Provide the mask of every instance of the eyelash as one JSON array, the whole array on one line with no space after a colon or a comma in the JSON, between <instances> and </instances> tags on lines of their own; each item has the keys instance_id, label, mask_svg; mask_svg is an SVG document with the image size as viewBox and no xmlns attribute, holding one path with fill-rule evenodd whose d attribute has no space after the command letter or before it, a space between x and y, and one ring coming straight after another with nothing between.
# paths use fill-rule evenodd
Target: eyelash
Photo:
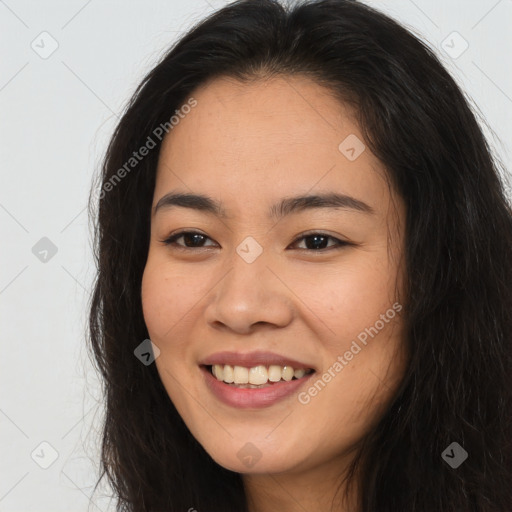
<instances>
[{"instance_id":1,"label":"eyelash","mask_svg":"<svg viewBox=\"0 0 512 512\"><path fill-rule=\"evenodd\" d=\"M337 242L336 245L320 249L314 249L302 248L298 250L310 252L325 252L334 249L340 249L346 246L352 245L351 243L344 241L322 232L309 232L302 235L295 240L292 245L304 239L317 236L333 240ZM199 247L188 247L181 245L175 243L178 239L188 234L192 235L196 234L208 239L212 240L201 232L183 230L168 237L160 241L166 245L170 246L172 245L175 249L187 251L192 250L203 249L213 246Z\"/></svg>"}]
</instances>

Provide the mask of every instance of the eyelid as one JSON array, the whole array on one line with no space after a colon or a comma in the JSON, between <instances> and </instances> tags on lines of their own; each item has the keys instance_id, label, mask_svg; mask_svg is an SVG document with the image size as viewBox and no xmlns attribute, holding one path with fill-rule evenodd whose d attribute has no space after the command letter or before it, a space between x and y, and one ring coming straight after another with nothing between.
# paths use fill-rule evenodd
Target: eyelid
<instances>
[{"instance_id":1,"label":"eyelid","mask_svg":"<svg viewBox=\"0 0 512 512\"><path fill-rule=\"evenodd\" d=\"M334 249L339 249L349 245L354 245L350 242L339 238L319 230L309 230L309 231L302 233L295 238L291 245L294 245L306 238L315 235L334 240L337 244L321 249L314 249L300 248L299 251L305 251L311 253L324 253ZM172 234L159 241L162 243L169 246L182 236L188 234L199 234L210 240L212 240L209 236L202 232L191 229L185 229ZM173 245L174 249L189 251L195 251L205 249L213 246L193 247L188 247L181 245Z\"/></svg>"},{"instance_id":2,"label":"eyelid","mask_svg":"<svg viewBox=\"0 0 512 512\"><path fill-rule=\"evenodd\" d=\"M324 252L337 247L341 247L347 245L352 245L347 241L329 234L321 230L311 230L306 232L302 233L293 241L291 245L293 245L305 238L316 235L337 241L336 245L331 246L325 249L316 250L306 249L298 249L310 252Z\"/></svg>"},{"instance_id":3,"label":"eyelid","mask_svg":"<svg viewBox=\"0 0 512 512\"><path fill-rule=\"evenodd\" d=\"M210 240L213 240L209 236L204 233L197 231L193 229L184 229L171 234L163 239L159 240L162 243L166 245L170 245L182 236L188 234L196 234L201 235ZM203 249L210 246L193 248L180 245L173 245L174 248L186 250L194 250Z\"/></svg>"}]
</instances>

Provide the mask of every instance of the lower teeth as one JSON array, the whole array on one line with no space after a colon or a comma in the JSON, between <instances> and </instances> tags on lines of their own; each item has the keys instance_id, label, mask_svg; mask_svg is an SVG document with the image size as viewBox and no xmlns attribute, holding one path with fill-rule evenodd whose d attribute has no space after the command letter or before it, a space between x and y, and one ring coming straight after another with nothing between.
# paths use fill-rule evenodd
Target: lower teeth
<instances>
[{"instance_id":1,"label":"lower teeth","mask_svg":"<svg viewBox=\"0 0 512 512\"><path fill-rule=\"evenodd\" d=\"M261 388L270 386L278 383L285 382L287 382L285 380L281 379L280 381L276 382L268 382L264 384L260 385L248 384L242 384L228 383L224 382L225 384L239 388L243 389L250 388L252 389L257 388ZM294 376L291 380L297 380Z\"/></svg>"},{"instance_id":2,"label":"lower teeth","mask_svg":"<svg viewBox=\"0 0 512 512\"><path fill-rule=\"evenodd\" d=\"M253 389L256 388L260 388L267 387L271 384L267 383L262 385L244 384L240 384L230 383L228 385L243 389L249 388Z\"/></svg>"},{"instance_id":3,"label":"lower teeth","mask_svg":"<svg viewBox=\"0 0 512 512\"><path fill-rule=\"evenodd\" d=\"M246 384L239 384L229 383L228 385L236 387L241 389L252 388L250 389L267 387L269 386L268 382L267 384L260 385Z\"/></svg>"}]
</instances>

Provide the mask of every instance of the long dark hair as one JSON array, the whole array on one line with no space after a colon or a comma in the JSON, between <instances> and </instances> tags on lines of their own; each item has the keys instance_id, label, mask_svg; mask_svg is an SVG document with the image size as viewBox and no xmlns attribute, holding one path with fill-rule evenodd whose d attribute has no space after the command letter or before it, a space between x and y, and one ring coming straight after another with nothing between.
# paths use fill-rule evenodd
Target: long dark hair
<instances>
[{"instance_id":1,"label":"long dark hair","mask_svg":"<svg viewBox=\"0 0 512 512\"><path fill-rule=\"evenodd\" d=\"M167 395L154 364L145 367L134 355L134 349L149 336L142 316L141 281L149 246L150 215L160 141L154 132L191 98L196 87L216 77L229 76L245 81L274 76L300 75L310 77L356 108L367 145L386 167L391 182L407 205L405 258L407 271L404 317L410 360L401 385L384 416L359 446L349 481L358 473L363 512L510 512L512 505L512 215L500 177L500 170L464 95L430 49L391 18L351 0L324 0L304 2L286 7L273 0L239 0L212 14L182 37L140 83L117 126L103 162L100 193L91 193L90 208L95 230L95 253L98 269L90 311L89 336L92 353L103 380L106 410L102 442L101 479L106 475L118 498L118 511L167 511L242 512L248 509L241 475L217 465L190 433ZM467 452L469 458L453 469L442 454L455 442ZM133 153L146 144L150 136L156 145L143 159L130 161Z\"/></svg>"}]
</instances>

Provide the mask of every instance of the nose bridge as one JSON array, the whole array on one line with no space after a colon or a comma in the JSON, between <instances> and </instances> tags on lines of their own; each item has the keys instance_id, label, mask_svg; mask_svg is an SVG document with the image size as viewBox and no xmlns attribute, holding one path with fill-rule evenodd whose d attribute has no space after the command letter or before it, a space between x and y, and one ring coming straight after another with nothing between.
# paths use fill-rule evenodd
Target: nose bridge
<instances>
[{"instance_id":1,"label":"nose bridge","mask_svg":"<svg viewBox=\"0 0 512 512\"><path fill-rule=\"evenodd\" d=\"M260 244L250 237L247 237L244 241L239 244L233 254L230 262L231 266L231 270L226 277L226 282L224 286L229 293L240 294L240 299L252 300L253 296L262 299L262 292L269 291L272 286L269 278L273 276L266 266L272 265L270 255L270 251L266 251Z\"/></svg>"},{"instance_id":2,"label":"nose bridge","mask_svg":"<svg viewBox=\"0 0 512 512\"><path fill-rule=\"evenodd\" d=\"M249 330L253 324L262 322L282 326L291 320L291 302L287 294L287 290L268 267L272 268L271 252L266 250L253 239L248 238L238 245L232 257L229 261L230 269L216 288L214 299L209 305L207 317L209 322L220 322L233 329L242 332Z\"/></svg>"}]
</instances>

